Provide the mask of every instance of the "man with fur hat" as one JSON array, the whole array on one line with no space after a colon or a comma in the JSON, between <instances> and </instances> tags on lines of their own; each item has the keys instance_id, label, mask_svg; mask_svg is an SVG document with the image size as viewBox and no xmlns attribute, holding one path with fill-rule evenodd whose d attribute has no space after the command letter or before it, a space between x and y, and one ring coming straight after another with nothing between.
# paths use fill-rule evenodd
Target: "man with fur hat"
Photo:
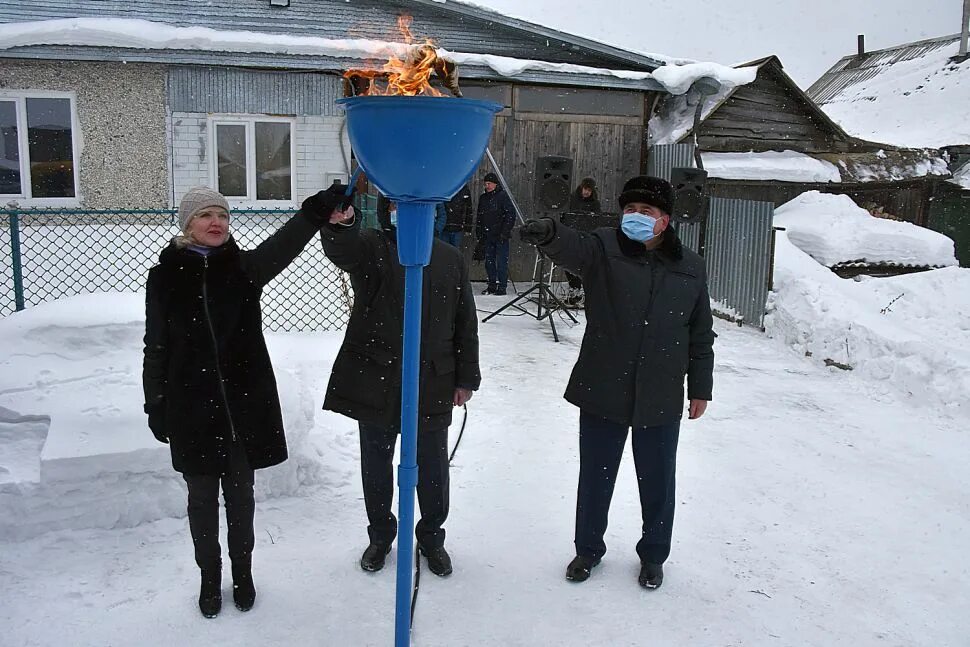
<instances>
[{"instance_id":1,"label":"man with fur hat","mask_svg":"<svg viewBox=\"0 0 970 647\"><path fill-rule=\"evenodd\" d=\"M477 215L476 232L478 243L483 248L485 268L488 279L488 284L483 294L505 295L507 290L508 266L511 233L515 223L515 210L510 198L499 182L498 176L490 171L484 178L485 191L479 198Z\"/></svg>"},{"instance_id":2,"label":"man with fur hat","mask_svg":"<svg viewBox=\"0 0 970 647\"><path fill-rule=\"evenodd\" d=\"M624 214L619 229L602 228L583 234L549 219L530 220L519 230L522 240L536 245L551 259L582 277L586 293L587 326L580 352L564 398L580 408L580 464L575 533L576 557L567 565L566 578L575 582L585 581L606 552L604 537L611 498L626 438L632 427L632 445L638 480L643 526L636 549L641 563L639 584L653 590L663 583L663 565L670 552L674 512L676 451L684 403L684 384L686 376L689 420L701 417L712 397L714 341L704 259L682 245L670 223L674 191L666 180L641 175L627 181L618 200Z\"/></svg>"}]
</instances>

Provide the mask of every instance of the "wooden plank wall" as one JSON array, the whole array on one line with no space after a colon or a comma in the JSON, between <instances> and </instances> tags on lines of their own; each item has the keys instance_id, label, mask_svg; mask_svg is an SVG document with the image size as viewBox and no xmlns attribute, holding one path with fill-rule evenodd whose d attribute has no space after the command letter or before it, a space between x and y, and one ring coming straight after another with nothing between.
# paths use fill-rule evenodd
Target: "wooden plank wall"
<instances>
[{"instance_id":1,"label":"wooden plank wall","mask_svg":"<svg viewBox=\"0 0 970 647\"><path fill-rule=\"evenodd\" d=\"M827 152L850 150L844 137L836 133L812 113L811 106L798 96L768 68L761 70L756 81L740 88L703 124L699 136L699 142L703 150L727 152L778 150L788 149L805 152Z\"/></svg>"},{"instance_id":2,"label":"wooden plank wall","mask_svg":"<svg viewBox=\"0 0 970 647\"><path fill-rule=\"evenodd\" d=\"M772 202L777 207L807 191L816 190L827 193L848 195L857 205L867 208L873 205L880 206L888 213L912 223L925 226L927 220L930 196L934 190L936 181L919 181L904 183L874 183L870 186L812 183L756 182L715 180L709 184L710 195L723 198L742 199Z\"/></svg>"},{"instance_id":3,"label":"wooden plank wall","mask_svg":"<svg viewBox=\"0 0 970 647\"><path fill-rule=\"evenodd\" d=\"M517 113L508 109L497 117L489 147L510 186L514 197L526 219L540 215L533 201L535 186L535 164L539 157L550 155L564 156L573 159L572 189L576 187L583 177L593 177L597 182L604 211L617 211L616 199L625 180L640 173L641 153L644 137L642 118L601 115L573 115L534 113ZM519 282L531 279L535 257L534 248L524 245L513 235L510 259L510 273L513 280ZM471 183L475 206L483 190L482 177L493 168L485 157ZM484 280L483 265L472 263L472 280ZM464 246L469 259L475 242L467 239Z\"/></svg>"}]
</instances>

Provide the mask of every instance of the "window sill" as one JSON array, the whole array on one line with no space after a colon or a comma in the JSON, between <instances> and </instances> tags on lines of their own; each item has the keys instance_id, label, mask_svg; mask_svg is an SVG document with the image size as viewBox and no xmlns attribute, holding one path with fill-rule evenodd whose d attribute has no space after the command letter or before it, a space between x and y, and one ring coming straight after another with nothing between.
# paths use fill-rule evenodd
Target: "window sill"
<instances>
[{"instance_id":1,"label":"window sill","mask_svg":"<svg viewBox=\"0 0 970 647\"><path fill-rule=\"evenodd\" d=\"M294 202L288 201L252 201L227 199L231 211L240 210L295 210L299 207Z\"/></svg>"},{"instance_id":2,"label":"window sill","mask_svg":"<svg viewBox=\"0 0 970 647\"><path fill-rule=\"evenodd\" d=\"M80 198L28 198L12 196L0 196L0 206L8 210L18 209L78 209L82 207Z\"/></svg>"}]
</instances>

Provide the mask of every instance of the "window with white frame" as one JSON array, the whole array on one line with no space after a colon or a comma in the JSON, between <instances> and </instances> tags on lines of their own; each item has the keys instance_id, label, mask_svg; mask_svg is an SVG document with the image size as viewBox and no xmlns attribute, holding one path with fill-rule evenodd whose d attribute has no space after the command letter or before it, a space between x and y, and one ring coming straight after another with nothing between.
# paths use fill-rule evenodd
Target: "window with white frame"
<instances>
[{"instance_id":1,"label":"window with white frame","mask_svg":"<svg viewBox=\"0 0 970 647\"><path fill-rule=\"evenodd\" d=\"M249 117L228 116L211 118L210 122L212 137L212 180L217 190L231 200L236 202L263 203L281 202L289 204L293 202L295 194L294 151L294 119L258 116Z\"/></svg>"},{"instance_id":2,"label":"window with white frame","mask_svg":"<svg viewBox=\"0 0 970 647\"><path fill-rule=\"evenodd\" d=\"M75 104L73 96L67 93L31 92L5 92L0 92L0 197L11 197L58 202L65 199L74 201L78 195L77 186L78 168L77 160Z\"/></svg>"}]
</instances>

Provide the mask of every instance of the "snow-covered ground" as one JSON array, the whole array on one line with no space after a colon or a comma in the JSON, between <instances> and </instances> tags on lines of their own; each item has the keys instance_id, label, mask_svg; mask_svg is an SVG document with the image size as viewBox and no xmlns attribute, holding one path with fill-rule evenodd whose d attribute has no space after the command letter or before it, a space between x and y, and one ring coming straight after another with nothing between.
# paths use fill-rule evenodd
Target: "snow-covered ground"
<instances>
[{"instance_id":1,"label":"snow-covered ground","mask_svg":"<svg viewBox=\"0 0 970 647\"><path fill-rule=\"evenodd\" d=\"M966 416L970 411L967 396L970 391L970 269L956 267L952 241L941 234L906 223L874 218L846 197L809 192L776 209L775 224L787 229L777 233L774 283L765 324L768 333L819 362L829 360L849 367L869 379L880 381L903 396L915 396L918 401ZM889 278L860 277L856 280L841 279L824 266L852 260L922 266L946 266L939 269Z\"/></svg>"},{"instance_id":2,"label":"snow-covered ground","mask_svg":"<svg viewBox=\"0 0 970 647\"><path fill-rule=\"evenodd\" d=\"M468 428L455 458L447 544L455 560L455 574L444 580L423 573L414 626L414 645L964 645L970 632L970 572L966 555L970 521L967 424L960 412L901 394L895 384L828 367L759 333L718 322L715 400L704 419L684 423L680 446L675 544L663 589L649 593L636 585L639 512L632 461L628 455L621 469L607 539L611 551L586 584L569 584L563 576L571 545L577 471L577 411L560 398L584 328L559 324L563 342L553 344L548 325L526 317L500 317L481 326L484 385L469 404ZM256 578L260 596L253 611L243 616L229 604L217 620L204 620L196 610L197 577L185 518L166 518L129 527L57 530L15 541L8 524L0 542L0 622L3 645L388 645L393 635L394 553L383 573L365 575L355 563L367 541L353 422L318 410L340 333L268 334L297 460L306 462L308 475L296 496L266 498L257 506ZM153 446L139 408L140 327L137 295L119 297L112 311L83 300L20 326L30 312L0 320L4 349L0 405L26 416L50 416L52 432L60 415L104 417L104 429L158 460L165 448ZM155 499L177 501L175 477L161 490L131 469L121 480L94 470L62 495L95 507L129 501L133 520ZM7 482L34 478L25 458L41 451L45 418L31 419L24 443L3 442L0 463L18 467ZM141 473L172 477L166 466L145 460ZM479 308L492 310L506 300L480 297ZM96 353L84 349L100 338Z\"/></svg>"}]
</instances>

